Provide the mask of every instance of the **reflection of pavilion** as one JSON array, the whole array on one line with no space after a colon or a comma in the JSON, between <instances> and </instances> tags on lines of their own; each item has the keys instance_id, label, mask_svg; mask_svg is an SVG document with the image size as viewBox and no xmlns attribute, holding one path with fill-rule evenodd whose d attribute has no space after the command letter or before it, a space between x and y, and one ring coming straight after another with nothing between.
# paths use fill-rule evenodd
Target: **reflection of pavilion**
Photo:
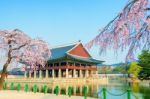
<instances>
[{"instance_id":1,"label":"reflection of pavilion","mask_svg":"<svg viewBox=\"0 0 150 99\"><path fill-rule=\"evenodd\" d=\"M49 61L48 60L48 65L44 66L46 67L39 66L33 71L35 72L30 72L30 70L27 70L27 72L25 72L25 77L27 77L26 74L28 74L28 77L31 78L31 77L38 78L47 78L51 77L56 78L54 77L59 78L63 77L70 78L82 78L93 77L98 74L96 65L101 63L104 61L97 60L92 58L90 54L88 52L84 47L82 44L83 43L78 42L78 43L62 46L61 46L54 48L51 49L51 53L52 55Z\"/></svg>"},{"instance_id":2,"label":"reflection of pavilion","mask_svg":"<svg viewBox=\"0 0 150 99\"><path fill-rule=\"evenodd\" d=\"M93 82L86 82L86 80L90 80L91 81L92 79L93 78L89 79L80 79L78 83L75 81L79 80L77 79L72 78L71 80L73 80L72 83L66 81L70 81L70 79L68 80L65 79L67 78L55 79L35 79L37 80L33 79L27 79L18 78L14 78L10 79L6 79L7 87L9 89L12 87L9 87L13 84L11 83L15 83L13 85L16 89L19 83L21 86L21 90L24 90L27 83L29 90L30 92L36 84L37 86L38 92L43 92L43 89L45 85L49 88L48 89L49 93L54 93L55 91L56 86L60 87L59 88L59 94L64 94L68 95L68 91L69 89L67 88L72 87L73 89L73 95L78 95L76 96L83 95L83 91L84 87L87 87L88 92L88 96L92 96L93 97L95 93L97 93L99 90L100 86L105 85L107 84L105 83L106 82L102 83L104 80L105 79L101 79L100 83L98 83L98 79L95 79L95 80L94 84Z\"/></svg>"}]
</instances>

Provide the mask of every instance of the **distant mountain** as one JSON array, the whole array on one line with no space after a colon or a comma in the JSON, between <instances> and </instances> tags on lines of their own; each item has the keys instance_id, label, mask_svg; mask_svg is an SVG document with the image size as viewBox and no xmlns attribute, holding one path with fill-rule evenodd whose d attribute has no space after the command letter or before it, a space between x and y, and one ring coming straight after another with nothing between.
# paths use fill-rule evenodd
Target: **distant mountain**
<instances>
[{"instance_id":1,"label":"distant mountain","mask_svg":"<svg viewBox=\"0 0 150 99\"><path fill-rule=\"evenodd\" d=\"M113 67L125 65L125 63L115 63L117 64L112 64L108 66L113 66Z\"/></svg>"},{"instance_id":2,"label":"distant mountain","mask_svg":"<svg viewBox=\"0 0 150 99\"><path fill-rule=\"evenodd\" d=\"M124 65L127 63L120 62L121 63L109 64L110 65L104 64L100 64L97 66L106 66L115 67ZM129 62L126 64L131 64L131 62Z\"/></svg>"}]
</instances>

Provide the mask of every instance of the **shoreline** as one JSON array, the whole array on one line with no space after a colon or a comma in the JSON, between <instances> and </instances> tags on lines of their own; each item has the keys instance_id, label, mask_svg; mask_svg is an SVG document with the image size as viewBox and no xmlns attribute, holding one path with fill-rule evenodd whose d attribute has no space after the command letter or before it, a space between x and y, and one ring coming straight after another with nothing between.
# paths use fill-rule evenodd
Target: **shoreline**
<instances>
[{"instance_id":1,"label":"shoreline","mask_svg":"<svg viewBox=\"0 0 150 99\"><path fill-rule=\"evenodd\" d=\"M49 94L39 93L27 92L27 93L23 91L18 91L20 92L16 91L5 90L1 90L0 93L0 99L20 99L18 98L23 99L84 99L84 97L82 96L72 96L70 97L66 95L60 95L56 96L55 94ZM87 97L87 99L95 99L97 98Z\"/></svg>"}]
</instances>

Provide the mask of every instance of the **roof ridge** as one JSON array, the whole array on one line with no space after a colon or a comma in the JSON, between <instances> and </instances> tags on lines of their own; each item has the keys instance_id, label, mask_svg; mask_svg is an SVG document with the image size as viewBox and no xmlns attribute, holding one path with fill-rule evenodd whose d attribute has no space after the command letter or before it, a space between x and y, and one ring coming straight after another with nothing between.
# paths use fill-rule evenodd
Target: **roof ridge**
<instances>
[{"instance_id":1,"label":"roof ridge","mask_svg":"<svg viewBox=\"0 0 150 99\"><path fill-rule=\"evenodd\" d=\"M53 49L58 48L65 47L73 45L76 45L80 43L81 42L73 42L75 43L71 43L59 45L52 47L50 48Z\"/></svg>"}]
</instances>

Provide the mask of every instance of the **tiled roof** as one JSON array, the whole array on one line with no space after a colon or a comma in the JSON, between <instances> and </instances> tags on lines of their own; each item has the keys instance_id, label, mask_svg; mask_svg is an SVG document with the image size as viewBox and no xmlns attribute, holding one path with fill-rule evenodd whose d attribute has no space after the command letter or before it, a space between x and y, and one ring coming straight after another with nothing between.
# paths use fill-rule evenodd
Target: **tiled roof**
<instances>
[{"instance_id":1,"label":"tiled roof","mask_svg":"<svg viewBox=\"0 0 150 99\"><path fill-rule=\"evenodd\" d=\"M86 62L99 64L103 62L105 61L103 61L91 58L84 58L82 57L69 54L67 54L68 56L76 60L81 61L85 61Z\"/></svg>"},{"instance_id":2,"label":"tiled roof","mask_svg":"<svg viewBox=\"0 0 150 99\"><path fill-rule=\"evenodd\" d=\"M67 56L69 58L80 61L85 62L94 63L99 64L103 62L105 61L102 61L98 60L91 58L93 57L87 58L86 58L74 55L68 53L68 51L72 50L74 48L79 44L82 44L80 43L76 43L74 44L68 45L56 47L51 49L51 56L50 61L59 59L63 58Z\"/></svg>"},{"instance_id":3,"label":"tiled roof","mask_svg":"<svg viewBox=\"0 0 150 99\"><path fill-rule=\"evenodd\" d=\"M76 46L76 44L72 44L72 45L63 46L54 48L51 49L51 55L52 53L50 60L61 58L66 56L66 52L70 50L71 49Z\"/></svg>"}]
</instances>

